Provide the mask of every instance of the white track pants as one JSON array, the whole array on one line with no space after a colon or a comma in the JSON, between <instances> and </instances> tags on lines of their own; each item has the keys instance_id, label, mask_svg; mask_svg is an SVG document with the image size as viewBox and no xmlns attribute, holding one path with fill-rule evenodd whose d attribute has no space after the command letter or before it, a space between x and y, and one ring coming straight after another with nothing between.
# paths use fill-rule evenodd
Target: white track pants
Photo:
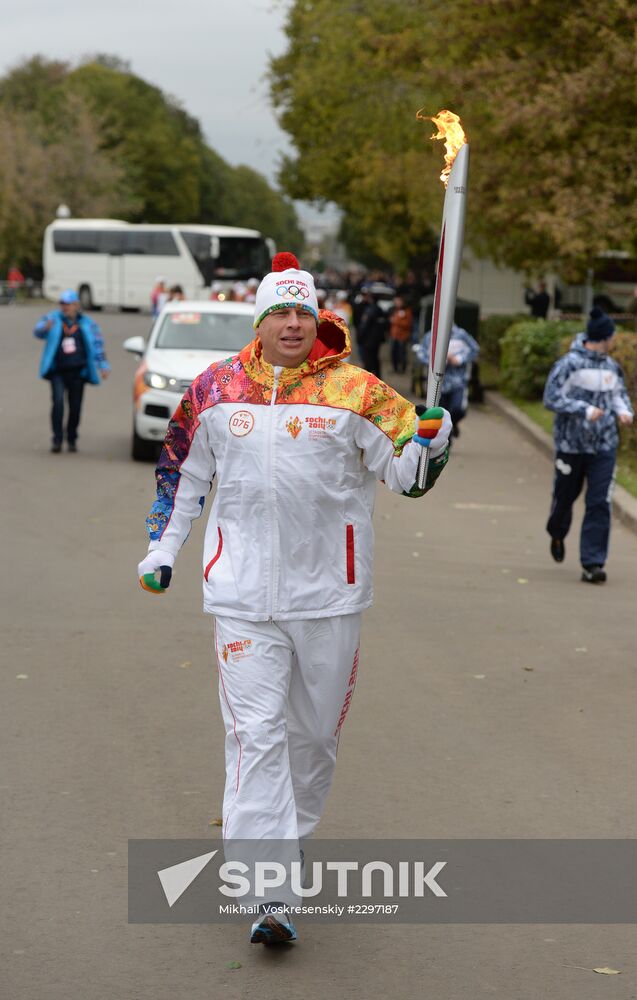
<instances>
[{"instance_id":1,"label":"white track pants","mask_svg":"<svg viewBox=\"0 0 637 1000\"><path fill-rule=\"evenodd\" d=\"M262 839L295 840L311 836L321 816L333 776L339 734L352 697L357 672L361 613L316 620L269 622L254 622L222 616L216 618L216 641L220 699L225 728L226 783L223 808L224 840Z\"/></svg>"}]
</instances>

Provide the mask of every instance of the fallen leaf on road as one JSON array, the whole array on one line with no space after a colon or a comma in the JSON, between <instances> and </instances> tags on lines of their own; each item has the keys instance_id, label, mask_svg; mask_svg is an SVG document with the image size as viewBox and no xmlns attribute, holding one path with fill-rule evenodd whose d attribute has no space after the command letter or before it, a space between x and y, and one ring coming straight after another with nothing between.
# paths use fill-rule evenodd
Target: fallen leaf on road
<instances>
[{"instance_id":1,"label":"fallen leaf on road","mask_svg":"<svg viewBox=\"0 0 637 1000\"><path fill-rule=\"evenodd\" d=\"M416 558L420 556L419 552L414 552L416 551L412 552L412 556Z\"/></svg>"},{"instance_id":2,"label":"fallen leaf on road","mask_svg":"<svg viewBox=\"0 0 637 1000\"><path fill-rule=\"evenodd\" d=\"M511 570L504 568L500 570L502 574L509 574Z\"/></svg>"},{"instance_id":3,"label":"fallen leaf on road","mask_svg":"<svg viewBox=\"0 0 637 1000\"><path fill-rule=\"evenodd\" d=\"M531 672L535 671L533 667L526 666L522 668L526 671Z\"/></svg>"},{"instance_id":4,"label":"fallen leaf on road","mask_svg":"<svg viewBox=\"0 0 637 1000\"><path fill-rule=\"evenodd\" d=\"M473 675L474 677L474 679L485 679L486 675L482 674L477 674L479 675Z\"/></svg>"},{"instance_id":5,"label":"fallen leaf on road","mask_svg":"<svg viewBox=\"0 0 637 1000\"><path fill-rule=\"evenodd\" d=\"M415 537L421 538L424 537L424 533L423 531L419 531L415 533Z\"/></svg>"},{"instance_id":6,"label":"fallen leaf on road","mask_svg":"<svg viewBox=\"0 0 637 1000\"><path fill-rule=\"evenodd\" d=\"M610 975L621 974L620 970L615 970L608 967L597 967L592 969L585 967L575 965L563 964L562 967L576 969L584 971L592 971L599 974Z\"/></svg>"},{"instance_id":7,"label":"fallen leaf on road","mask_svg":"<svg viewBox=\"0 0 637 1000\"><path fill-rule=\"evenodd\" d=\"M26 674L18 674L17 676L16 674L16 679L28 679L28 675Z\"/></svg>"},{"instance_id":8,"label":"fallen leaf on road","mask_svg":"<svg viewBox=\"0 0 637 1000\"><path fill-rule=\"evenodd\" d=\"M223 825L223 820L220 818L216 818L209 821L209 825L212 826L222 827Z\"/></svg>"},{"instance_id":9,"label":"fallen leaf on road","mask_svg":"<svg viewBox=\"0 0 637 1000\"><path fill-rule=\"evenodd\" d=\"M232 961L227 964L227 968L230 969L238 969L242 967L241 963L237 961Z\"/></svg>"},{"instance_id":10,"label":"fallen leaf on road","mask_svg":"<svg viewBox=\"0 0 637 1000\"><path fill-rule=\"evenodd\" d=\"M578 652L587 652L587 647L576 647L575 651Z\"/></svg>"},{"instance_id":11,"label":"fallen leaf on road","mask_svg":"<svg viewBox=\"0 0 637 1000\"><path fill-rule=\"evenodd\" d=\"M181 669L182 668L188 668L192 665L192 661L185 661L180 664Z\"/></svg>"},{"instance_id":12,"label":"fallen leaf on road","mask_svg":"<svg viewBox=\"0 0 637 1000\"><path fill-rule=\"evenodd\" d=\"M518 578L517 581L520 584L524 584L528 583L528 579L524 578Z\"/></svg>"}]
</instances>

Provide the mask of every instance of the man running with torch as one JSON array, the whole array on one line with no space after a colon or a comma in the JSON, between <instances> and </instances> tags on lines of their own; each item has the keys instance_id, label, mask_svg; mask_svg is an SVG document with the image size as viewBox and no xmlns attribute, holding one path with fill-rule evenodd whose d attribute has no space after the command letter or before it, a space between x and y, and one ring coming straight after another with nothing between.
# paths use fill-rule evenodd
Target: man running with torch
<instances>
[{"instance_id":1,"label":"man running with torch","mask_svg":"<svg viewBox=\"0 0 637 1000\"><path fill-rule=\"evenodd\" d=\"M218 483L206 533L202 571L205 611L214 614L221 708L226 731L226 784L223 807L223 833L227 849L240 842L286 843L299 860L299 841L311 836L320 820L333 776L338 739L352 697L358 666L361 612L372 604L373 535L372 520L376 480L405 497L421 497L432 487L447 462L451 416L441 409L425 415L426 435L415 436L416 408L375 376L347 362L351 349L347 325L338 315L318 308L314 281L291 253L278 253L255 295L255 338L239 353L206 369L188 389L170 423L156 473L157 497L146 522L151 545L137 572L142 588L161 595L169 586L174 561L216 478ZM268 896L243 900L261 908L251 932L251 942L271 943L294 940L297 933L286 909L299 903L291 877ZM417 466L425 445L432 459L423 486L416 486Z\"/></svg>"},{"instance_id":2,"label":"man running with torch","mask_svg":"<svg viewBox=\"0 0 637 1000\"><path fill-rule=\"evenodd\" d=\"M431 431L426 422L433 408L438 408L447 361L450 337L454 316L463 247L469 155L469 147L458 116L446 109L431 119L439 130L432 138L445 140L445 166L440 178L446 187L433 309L426 405L417 407L420 421L417 434L422 437ZM424 450L421 455L417 476L418 487L422 489L427 477L430 450ZM419 111L416 117L421 120L425 118Z\"/></svg>"}]
</instances>

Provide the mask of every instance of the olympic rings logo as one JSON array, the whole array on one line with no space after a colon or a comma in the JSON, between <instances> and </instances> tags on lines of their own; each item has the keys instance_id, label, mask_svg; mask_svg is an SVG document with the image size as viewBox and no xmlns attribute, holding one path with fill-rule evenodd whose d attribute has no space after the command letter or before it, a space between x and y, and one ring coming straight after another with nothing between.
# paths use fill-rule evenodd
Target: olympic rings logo
<instances>
[{"instance_id":1,"label":"olympic rings logo","mask_svg":"<svg viewBox=\"0 0 637 1000\"><path fill-rule=\"evenodd\" d=\"M290 285L284 285L276 288L276 294L281 297L290 297L298 299L307 299L311 296L309 290L305 287L292 284Z\"/></svg>"}]
</instances>

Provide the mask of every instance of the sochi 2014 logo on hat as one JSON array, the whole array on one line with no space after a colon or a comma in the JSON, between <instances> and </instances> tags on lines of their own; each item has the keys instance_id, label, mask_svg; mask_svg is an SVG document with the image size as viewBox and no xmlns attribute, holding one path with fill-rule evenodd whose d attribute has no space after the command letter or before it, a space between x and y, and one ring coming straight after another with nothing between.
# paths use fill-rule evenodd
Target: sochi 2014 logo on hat
<instances>
[{"instance_id":1,"label":"sochi 2014 logo on hat","mask_svg":"<svg viewBox=\"0 0 637 1000\"><path fill-rule=\"evenodd\" d=\"M230 416L229 423L229 429L232 434L239 437L248 435L254 427L254 416L250 411L244 410L240 410L235 412Z\"/></svg>"}]
</instances>

